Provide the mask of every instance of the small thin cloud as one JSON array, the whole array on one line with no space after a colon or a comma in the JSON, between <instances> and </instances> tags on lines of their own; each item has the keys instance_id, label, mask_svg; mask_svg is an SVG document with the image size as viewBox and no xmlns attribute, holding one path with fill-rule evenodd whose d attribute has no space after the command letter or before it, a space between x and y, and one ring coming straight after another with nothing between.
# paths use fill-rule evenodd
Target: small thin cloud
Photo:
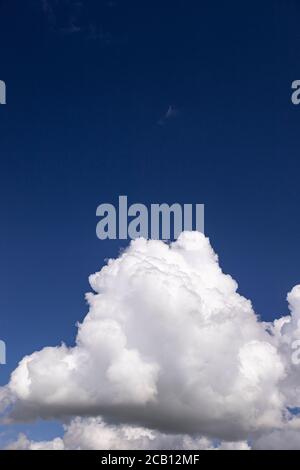
<instances>
[{"instance_id":1,"label":"small thin cloud","mask_svg":"<svg viewBox=\"0 0 300 470\"><path fill-rule=\"evenodd\" d=\"M64 0L41 0L42 9L50 26L55 32L59 32L65 34L71 34L81 32L82 28L81 24L82 20L82 15L83 3L77 0L76 1Z\"/></svg>"},{"instance_id":2,"label":"small thin cloud","mask_svg":"<svg viewBox=\"0 0 300 470\"><path fill-rule=\"evenodd\" d=\"M166 124L166 122L172 119L174 119L178 117L180 113L178 108L177 107L173 105L169 105L169 106L166 112L162 115L158 121L158 124L162 126Z\"/></svg>"},{"instance_id":3,"label":"small thin cloud","mask_svg":"<svg viewBox=\"0 0 300 470\"><path fill-rule=\"evenodd\" d=\"M110 32L105 31L103 26L89 9L87 4L77 0L41 0L41 7L47 21L52 31L56 33L66 35L81 34L84 39L95 40L101 41L104 45L108 45L112 43L112 36ZM111 8L117 6L117 3L111 0L105 4L107 8Z\"/></svg>"}]
</instances>

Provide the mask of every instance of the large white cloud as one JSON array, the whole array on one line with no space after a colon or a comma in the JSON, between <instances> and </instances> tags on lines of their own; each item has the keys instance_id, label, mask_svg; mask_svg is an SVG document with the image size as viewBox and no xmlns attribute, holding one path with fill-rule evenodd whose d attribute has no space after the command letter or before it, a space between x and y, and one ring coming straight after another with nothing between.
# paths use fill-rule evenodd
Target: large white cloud
<instances>
[{"instance_id":1,"label":"large white cloud","mask_svg":"<svg viewBox=\"0 0 300 470\"><path fill-rule=\"evenodd\" d=\"M184 232L176 242L169 245L159 241L135 240L118 259L112 260L99 272L89 278L95 294L87 294L89 313L79 327L75 347L62 346L43 349L24 358L12 375L9 384L0 391L0 408L11 404L10 420L26 420L55 417L63 419L67 416L101 416L110 424L141 426L162 433L198 435L228 441L243 441L253 435L260 436L282 428L290 418L286 406L298 406L300 381L297 366L291 363L291 345L297 334L297 321L300 316L300 288L295 288L289 296L292 315L277 321L274 326L260 322L253 310L250 302L237 293L237 284L231 277L223 273L207 238L196 232Z\"/></svg>"}]
</instances>

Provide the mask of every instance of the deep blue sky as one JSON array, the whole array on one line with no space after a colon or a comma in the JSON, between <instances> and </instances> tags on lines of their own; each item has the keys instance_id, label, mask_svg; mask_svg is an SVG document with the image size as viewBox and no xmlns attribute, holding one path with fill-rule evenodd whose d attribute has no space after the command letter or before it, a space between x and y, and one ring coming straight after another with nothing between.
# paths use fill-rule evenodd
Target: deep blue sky
<instances>
[{"instance_id":1,"label":"deep blue sky","mask_svg":"<svg viewBox=\"0 0 300 470\"><path fill-rule=\"evenodd\" d=\"M220 257L222 267L238 281L240 292L252 300L256 311L265 321L287 312L286 294L300 279L300 235L299 148L300 107L291 104L291 81L300 78L300 6L298 0L205 1L115 1L87 0L80 2L47 0L1 0L0 5L0 78L7 83L7 106L0 106L0 205L1 221L0 244L0 338L7 342L8 365L0 368L0 383L4 383L22 356L47 345L55 345L63 341L72 344L76 333L75 323L87 313L83 294L89 290L88 275L101 267L106 257L117 256L121 243L97 240L95 233L97 206L103 202L117 203L118 194L127 194L131 202L155 203L159 202L206 203L206 232ZM177 118L162 119L170 105L179 110Z\"/></svg>"}]
</instances>

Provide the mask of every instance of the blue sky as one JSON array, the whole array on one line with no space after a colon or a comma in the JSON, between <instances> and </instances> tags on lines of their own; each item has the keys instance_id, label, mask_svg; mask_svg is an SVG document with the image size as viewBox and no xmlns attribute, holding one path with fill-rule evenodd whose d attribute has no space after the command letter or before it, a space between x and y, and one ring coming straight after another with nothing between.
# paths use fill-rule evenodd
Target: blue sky
<instances>
[{"instance_id":1,"label":"blue sky","mask_svg":"<svg viewBox=\"0 0 300 470\"><path fill-rule=\"evenodd\" d=\"M4 384L22 357L46 345L73 344L77 322L83 319L87 311L83 293L89 291L88 275L100 269L106 258L117 255L124 242L96 239L96 207L103 202L117 203L118 194L126 194L131 202L204 203L206 207L206 232L220 258L221 267L238 281L240 292L252 301L256 312L266 321L287 312L286 293L300 280L299 145L300 108L291 104L291 83L300 77L299 45L300 37L298 21L300 6L296 0L205 2L190 1L140 2L135 1L113 2L86 0L80 5L70 1L55 2L3 0L0 4L1 79L7 84L7 106L0 106L0 163L1 257L0 336L7 344L7 365L0 369L0 383ZM164 117L170 105L179 111L172 119Z\"/></svg>"}]
</instances>

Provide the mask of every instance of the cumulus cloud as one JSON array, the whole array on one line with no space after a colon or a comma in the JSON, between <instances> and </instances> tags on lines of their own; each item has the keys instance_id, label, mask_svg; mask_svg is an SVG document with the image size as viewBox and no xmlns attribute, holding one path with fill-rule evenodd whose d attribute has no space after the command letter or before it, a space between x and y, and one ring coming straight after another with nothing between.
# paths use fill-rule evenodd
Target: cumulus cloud
<instances>
[{"instance_id":1,"label":"cumulus cloud","mask_svg":"<svg viewBox=\"0 0 300 470\"><path fill-rule=\"evenodd\" d=\"M56 438L51 441L41 441L37 442L29 440L26 435L22 433L19 436L17 440L11 443L5 447L5 450L66 450L64 444L63 440L60 438Z\"/></svg>"},{"instance_id":2,"label":"cumulus cloud","mask_svg":"<svg viewBox=\"0 0 300 470\"><path fill-rule=\"evenodd\" d=\"M256 450L300 450L300 429L293 429L288 427L283 429L277 429L269 433L261 435L258 439L254 440L253 448Z\"/></svg>"},{"instance_id":3,"label":"cumulus cloud","mask_svg":"<svg viewBox=\"0 0 300 470\"><path fill-rule=\"evenodd\" d=\"M99 446L98 442L112 442L132 448L128 439L123 439L128 429L133 429L138 437L134 444L141 448L151 448L152 437L161 441L163 436L180 441L179 447L186 448L188 439L203 439L224 441L222 446L244 445L248 439L257 440L277 430L283 430L293 418L287 407L297 406L299 382L296 366L291 363L291 343L297 334L297 321L300 316L300 288L295 288L289 295L291 315L279 320L272 325L261 322L254 313L251 303L237 292L237 284L230 276L223 273L207 238L196 232L184 232L175 243L168 244L155 240L136 239L118 259L112 260L99 272L89 277L93 293L86 294L90 311L78 329L75 347L70 348L65 345L43 349L24 358L12 375L9 384L0 390L0 407L9 409L6 419L12 421L24 421L38 418L58 418L64 420L68 417L77 416L66 429L62 445L72 448L70 437L76 429L84 448ZM93 443L93 433L85 430L97 425L100 438ZM28 438L20 437L23 443Z\"/></svg>"},{"instance_id":4,"label":"cumulus cloud","mask_svg":"<svg viewBox=\"0 0 300 470\"><path fill-rule=\"evenodd\" d=\"M65 426L65 432L63 438L57 438L51 441L43 442L30 441L24 434L20 434L17 440L6 447L9 450L135 450L139 449L150 450L178 450L182 449L191 450L207 450L230 449L249 450L249 445L245 442L228 442L214 443L206 438L193 438L188 435L175 435L165 434L144 428L125 425L108 425L100 418L75 418L70 424Z\"/></svg>"}]
</instances>

